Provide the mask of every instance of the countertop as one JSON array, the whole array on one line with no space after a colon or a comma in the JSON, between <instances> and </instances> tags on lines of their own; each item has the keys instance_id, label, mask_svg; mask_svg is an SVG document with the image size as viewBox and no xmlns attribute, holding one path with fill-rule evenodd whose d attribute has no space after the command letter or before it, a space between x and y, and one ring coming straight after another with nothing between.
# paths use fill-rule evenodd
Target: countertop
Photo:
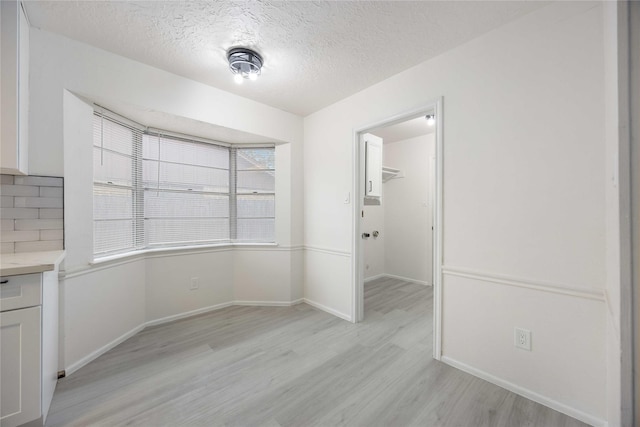
<instances>
[{"instance_id":1,"label":"countertop","mask_svg":"<svg viewBox=\"0 0 640 427\"><path fill-rule=\"evenodd\" d=\"M35 252L16 253L0 254L0 276L10 276L15 275L37 273L55 270L56 268L64 258L65 254L64 250L57 251Z\"/></svg>"}]
</instances>

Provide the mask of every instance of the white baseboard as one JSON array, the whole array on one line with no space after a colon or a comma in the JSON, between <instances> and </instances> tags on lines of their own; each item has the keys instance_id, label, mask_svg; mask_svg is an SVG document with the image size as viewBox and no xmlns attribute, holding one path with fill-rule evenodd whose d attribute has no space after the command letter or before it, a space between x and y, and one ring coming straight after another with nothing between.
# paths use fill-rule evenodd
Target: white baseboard
<instances>
[{"instance_id":1,"label":"white baseboard","mask_svg":"<svg viewBox=\"0 0 640 427\"><path fill-rule=\"evenodd\" d=\"M68 376L86 365L90 362L96 359L105 353L128 339L144 329L146 325L143 323L110 342L86 356L66 367L65 368L65 376Z\"/></svg>"},{"instance_id":2,"label":"white baseboard","mask_svg":"<svg viewBox=\"0 0 640 427\"><path fill-rule=\"evenodd\" d=\"M524 397L588 424L597 427L607 427L609 422L562 403L510 382L451 358L447 356L442 356L441 361L453 367L485 380Z\"/></svg>"},{"instance_id":3,"label":"white baseboard","mask_svg":"<svg viewBox=\"0 0 640 427\"><path fill-rule=\"evenodd\" d=\"M365 283L382 278L387 277L383 272L382 274L378 274L374 276L369 277L364 279L364 283Z\"/></svg>"},{"instance_id":4,"label":"white baseboard","mask_svg":"<svg viewBox=\"0 0 640 427\"><path fill-rule=\"evenodd\" d=\"M393 278L399 280L415 283L420 284L426 286L432 286L431 284L426 281L419 280L407 277L396 275L389 274L385 274L386 277Z\"/></svg>"},{"instance_id":5,"label":"white baseboard","mask_svg":"<svg viewBox=\"0 0 640 427\"><path fill-rule=\"evenodd\" d=\"M303 301L308 304L318 309L350 322L352 322L352 317L349 315L340 312L324 305L308 299L304 297Z\"/></svg>"},{"instance_id":6,"label":"white baseboard","mask_svg":"<svg viewBox=\"0 0 640 427\"><path fill-rule=\"evenodd\" d=\"M227 302L225 303L218 304L211 306L205 307L198 309L173 315L168 316L161 318L148 321L143 325L145 327L158 325L170 322L177 320L186 318L213 311L228 307L235 304L232 302Z\"/></svg>"},{"instance_id":7,"label":"white baseboard","mask_svg":"<svg viewBox=\"0 0 640 427\"><path fill-rule=\"evenodd\" d=\"M299 304L303 302L303 299L300 299L292 301L234 301L232 305L243 306L270 306L283 307L287 307Z\"/></svg>"},{"instance_id":8,"label":"white baseboard","mask_svg":"<svg viewBox=\"0 0 640 427\"><path fill-rule=\"evenodd\" d=\"M383 273L364 279L364 283L383 278L391 278L403 281L410 282L427 286L433 286L426 281L419 280L407 277Z\"/></svg>"}]
</instances>

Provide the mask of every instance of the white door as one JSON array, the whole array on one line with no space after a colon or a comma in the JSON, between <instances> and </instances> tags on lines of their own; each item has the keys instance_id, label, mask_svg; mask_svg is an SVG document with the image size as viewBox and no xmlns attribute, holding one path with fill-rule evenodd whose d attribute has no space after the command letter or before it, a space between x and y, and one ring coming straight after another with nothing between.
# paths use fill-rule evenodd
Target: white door
<instances>
[{"instance_id":1,"label":"white door","mask_svg":"<svg viewBox=\"0 0 640 427\"><path fill-rule=\"evenodd\" d=\"M41 306L2 312L0 318L0 427L13 427L39 418L41 414L40 373L40 357L41 353L40 342Z\"/></svg>"},{"instance_id":2,"label":"white door","mask_svg":"<svg viewBox=\"0 0 640 427\"><path fill-rule=\"evenodd\" d=\"M382 159L383 139L369 133L361 135L364 141L365 151L365 197L370 198L380 198L382 190Z\"/></svg>"}]
</instances>

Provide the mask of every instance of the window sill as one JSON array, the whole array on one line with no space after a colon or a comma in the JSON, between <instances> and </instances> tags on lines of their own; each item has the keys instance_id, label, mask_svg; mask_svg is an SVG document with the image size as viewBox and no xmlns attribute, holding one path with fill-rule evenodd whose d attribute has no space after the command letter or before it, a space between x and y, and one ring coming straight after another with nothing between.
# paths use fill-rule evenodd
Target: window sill
<instances>
[{"instance_id":1,"label":"window sill","mask_svg":"<svg viewBox=\"0 0 640 427\"><path fill-rule=\"evenodd\" d=\"M120 260L140 257L143 258L148 255L159 254L167 254L174 253L179 254L208 252L222 249L245 248L270 248L279 247L279 243L224 243L204 245L197 245L150 248L146 249L104 256L94 259L89 265L97 266L111 262Z\"/></svg>"}]
</instances>

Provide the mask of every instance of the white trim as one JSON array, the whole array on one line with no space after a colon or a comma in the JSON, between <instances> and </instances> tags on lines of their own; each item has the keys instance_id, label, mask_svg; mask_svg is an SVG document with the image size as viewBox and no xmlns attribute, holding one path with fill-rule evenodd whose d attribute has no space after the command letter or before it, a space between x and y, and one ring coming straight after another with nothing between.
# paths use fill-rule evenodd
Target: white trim
<instances>
[{"instance_id":1,"label":"white trim","mask_svg":"<svg viewBox=\"0 0 640 427\"><path fill-rule=\"evenodd\" d=\"M351 251L353 255L351 262L352 292L352 306L351 310L353 322L362 322L364 315L364 281L363 277L364 251L360 250L361 228L361 213L364 208L364 190L360 185L364 179L364 172L361 172L360 166L365 160L360 145L360 132L354 130L353 135L352 158L353 158L352 195L353 208L352 215L352 227L353 233L351 237Z\"/></svg>"},{"instance_id":2,"label":"white trim","mask_svg":"<svg viewBox=\"0 0 640 427\"><path fill-rule=\"evenodd\" d=\"M201 245L169 246L161 247L151 247L138 250L95 258L91 264L96 265L109 262L120 259L145 255L158 257L176 255L186 255L194 253L199 253L225 251L242 248L275 248L280 246L276 243L239 243L225 242L220 243Z\"/></svg>"},{"instance_id":3,"label":"white trim","mask_svg":"<svg viewBox=\"0 0 640 427\"><path fill-rule=\"evenodd\" d=\"M448 365L475 376L505 389L543 405L569 416L596 427L607 427L609 422L562 403L533 391L510 382L456 360L447 356L442 356L441 361Z\"/></svg>"},{"instance_id":4,"label":"white trim","mask_svg":"<svg viewBox=\"0 0 640 427\"><path fill-rule=\"evenodd\" d=\"M443 99L441 96L437 101L435 108L436 121L435 178L434 188L435 190L433 208L433 234L432 238L433 242L433 279L433 289L434 311L433 317L434 321L433 332L433 358L440 361L442 354L442 292L443 280L442 269L444 248L443 231L444 227L443 218L443 199L444 177L443 169L444 167L444 142L443 138L444 130L443 114L444 116Z\"/></svg>"},{"instance_id":5,"label":"white trim","mask_svg":"<svg viewBox=\"0 0 640 427\"><path fill-rule=\"evenodd\" d=\"M141 331L145 328L145 324L143 323L103 346L93 352L70 365L65 368L65 375L68 376L115 347Z\"/></svg>"},{"instance_id":6,"label":"white trim","mask_svg":"<svg viewBox=\"0 0 640 427\"><path fill-rule=\"evenodd\" d=\"M154 326L163 324L182 319L225 308L229 307L234 305L234 302L225 302L227 303L222 303L185 312L156 319L148 321L143 325L145 327Z\"/></svg>"},{"instance_id":7,"label":"white trim","mask_svg":"<svg viewBox=\"0 0 640 427\"><path fill-rule=\"evenodd\" d=\"M387 275L383 273L379 274L377 274L377 275L366 278L364 278L364 283L370 282L372 281L386 277L387 277Z\"/></svg>"},{"instance_id":8,"label":"white trim","mask_svg":"<svg viewBox=\"0 0 640 427\"><path fill-rule=\"evenodd\" d=\"M249 245L235 244L237 245L231 249L237 251L279 251L288 252L299 251L305 248L301 245L295 246L279 246L275 245L271 246L257 245Z\"/></svg>"},{"instance_id":9,"label":"white trim","mask_svg":"<svg viewBox=\"0 0 640 427\"><path fill-rule=\"evenodd\" d=\"M575 297L595 300L605 302L605 297L604 290L583 288L561 284L557 284L509 276L471 270L446 266L442 267L443 274L498 284L523 288Z\"/></svg>"},{"instance_id":10,"label":"white trim","mask_svg":"<svg viewBox=\"0 0 640 427\"><path fill-rule=\"evenodd\" d=\"M233 304L235 306L256 306L277 307L288 307L299 304L303 302L302 298L296 300L290 301L234 301Z\"/></svg>"},{"instance_id":11,"label":"white trim","mask_svg":"<svg viewBox=\"0 0 640 427\"><path fill-rule=\"evenodd\" d=\"M351 253L347 251L338 250L336 249L313 246L305 245L304 248L309 251L334 255L346 257L351 257Z\"/></svg>"},{"instance_id":12,"label":"white trim","mask_svg":"<svg viewBox=\"0 0 640 427\"><path fill-rule=\"evenodd\" d=\"M444 163L443 120L444 111L443 106L443 97L440 97L423 106L365 126L354 129L352 155L353 159L352 190L353 197L358 199L353 202L352 221L352 282L352 313L354 322L362 321L364 313L364 306L363 253L360 236L361 232L361 218L360 213L363 208L364 188L360 186L362 172L361 167L363 154L360 148L360 135L371 129L396 124L432 112L436 115L435 180L435 203L433 203L433 225L434 229L433 242L433 285L434 289L433 336L433 358L439 361L441 356L442 326L442 290L443 224L443 167Z\"/></svg>"},{"instance_id":13,"label":"white trim","mask_svg":"<svg viewBox=\"0 0 640 427\"><path fill-rule=\"evenodd\" d=\"M347 321L352 322L351 316L333 309L317 302L307 299L308 298L303 298L304 303L335 316Z\"/></svg>"},{"instance_id":14,"label":"white trim","mask_svg":"<svg viewBox=\"0 0 640 427\"><path fill-rule=\"evenodd\" d=\"M432 284L431 284L426 281L419 280L407 277L396 275L388 274L384 274L383 276L403 281L410 282L426 286L432 286Z\"/></svg>"},{"instance_id":15,"label":"white trim","mask_svg":"<svg viewBox=\"0 0 640 427\"><path fill-rule=\"evenodd\" d=\"M289 252L300 251L304 249L303 245L291 246L280 246L276 244L225 244L227 245L205 246L194 246L178 248L169 248L153 249L142 251L132 252L125 254L121 254L108 258L103 258L96 262L81 267L64 270L59 271L59 280L76 277L142 260L178 256L183 256L206 253L211 253L233 251L278 251Z\"/></svg>"},{"instance_id":16,"label":"white trim","mask_svg":"<svg viewBox=\"0 0 640 427\"><path fill-rule=\"evenodd\" d=\"M402 276L384 273L383 273L364 279L364 284L378 279L386 278L390 278L399 280L418 284L426 286L433 286L426 281L419 280Z\"/></svg>"},{"instance_id":17,"label":"white trim","mask_svg":"<svg viewBox=\"0 0 640 427\"><path fill-rule=\"evenodd\" d=\"M63 280L77 277L89 274L103 270L113 268L135 262L139 261L143 261L147 258L143 255L133 256L124 259L115 260L112 262L106 262L99 265L91 264L69 270L59 270L59 280Z\"/></svg>"}]
</instances>

